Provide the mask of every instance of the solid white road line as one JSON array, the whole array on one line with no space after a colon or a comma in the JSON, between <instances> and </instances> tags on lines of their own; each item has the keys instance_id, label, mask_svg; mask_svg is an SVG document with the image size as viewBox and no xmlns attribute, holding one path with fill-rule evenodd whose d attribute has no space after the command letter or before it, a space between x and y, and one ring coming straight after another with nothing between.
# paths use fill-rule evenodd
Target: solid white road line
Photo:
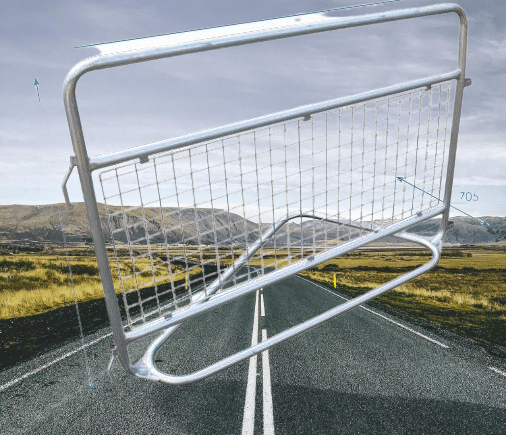
<instances>
[{"instance_id":1,"label":"solid white road line","mask_svg":"<svg viewBox=\"0 0 506 435\"><path fill-rule=\"evenodd\" d=\"M500 370L494 367L490 366L489 365L489 369L490 369L499 374L506 377L506 372Z\"/></svg>"},{"instance_id":2,"label":"solid white road line","mask_svg":"<svg viewBox=\"0 0 506 435\"><path fill-rule=\"evenodd\" d=\"M261 295L261 316L264 317L265 315L265 310L264 303L263 292Z\"/></svg>"},{"instance_id":3,"label":"solid white road line","mask_svg":"<svg viewBox=\"0 0 506 435\"><path fill-rule=\"evenodd\" d=\"M417 335L427 340L444 348L450 348L446 345L425 335L418 332L389 318L378 313L363 306L364 305L359 305L359 307L390 322ZM298 275L299 278L311 283L318 287L319 287L332 294L347 301L350 300L335 293L324 287L306 279Z\"/></svg>"},{"instance_id":4,"label":"solid white road line","mask_svg":"<svg viewBox=\"0 0 506 435\"><path fill-rule=\"evenodd\" d=\"M262 351L262 362L263 384L263 409L264 431L264 435L274 435L273 403L272 399L271 378L270 373L269 354L269 350ZM262 341L267 341L267 331L264 329L262 329Z\"/></svg>"},{"instance_id":5,"label":"solid white road line","mask_svg":"<svg viewBox=\"0 0 506 435\"><path fill-rule=\"evenodd\" d=\"M80 346L80 347L72 351L65 354L50 362L41 366L34 370L25 374L20 377L0 386L0 391L1 391L32 375L37 373L42 370L53 365L58 362L82 350L84 346ZM85 345L88 347L102 340L107 337L112 335L112 332L90 342Z\"/></svg>"},{"instance_id":6,"label":"solid white road line","mask_svg":"<svg viewBox=\"0 0 506 435\"><path fill-rule=\"evenodd\" d=\"M80 347L66 354L61 356L54 360L42 366L41 366L34 370L25 374L20 377L0 386L0 391L7 388L28 377L39 372L40 371L51 366L60 361L82 350L84 346L80 346ZM112 332L93 340L89 343L85 344L85 348L96 343L107 337L111 336ZM132 324L138 323L143 319L137 319L132 322ZM200 290L200 285L196 290Z\"/></svg>"},{"instance_id":7,"label":"solid white road line","mask_svg":"<svg viewBox=\"0 0 506 435\"><path fill-rule=\"evenodd\" d=\"M449 346L442 343L429 337L414 330L391 319L378 313L367 308L363 306L359 307L363 309L384 319L392 323L413 333L427 340L444 348L449 348Z\"/></svg>"},{"instance_id":8,"label":"solid white road line","mask_svg":"<svg viewBox=\"0 0 506 435\"><path fill-rule=\"evenodd\" d=\"M256 385L257 369L257 355L250 358L245 403L242 430L242 435L252 435L254 432L255 408ZM254 346L258 344L258 313L259 291L257 290L256 295L254 317L252 336L251 346Z\"/></svg>"}]
</instances>

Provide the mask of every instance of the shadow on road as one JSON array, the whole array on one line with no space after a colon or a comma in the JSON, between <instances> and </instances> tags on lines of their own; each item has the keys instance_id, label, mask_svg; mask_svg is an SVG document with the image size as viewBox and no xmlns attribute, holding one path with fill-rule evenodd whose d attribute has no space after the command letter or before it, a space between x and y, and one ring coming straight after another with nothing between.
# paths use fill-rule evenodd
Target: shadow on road
<instances>
[{"instance_id":1,"label":"shadow on road","mask_svg":"<svg viewBox=\"0 0 506 435\"><path fill-rule=\"evenodd\" d=\"M501 408L457 401L402 397L380 396L372 397L360 394L341 393L329 390L277 385L273 387L275 425L277 434L309 433L314 434L376 434L380 433L400 434L502 434L506 425L506 411Z\"/></svg>"}]
</instances>

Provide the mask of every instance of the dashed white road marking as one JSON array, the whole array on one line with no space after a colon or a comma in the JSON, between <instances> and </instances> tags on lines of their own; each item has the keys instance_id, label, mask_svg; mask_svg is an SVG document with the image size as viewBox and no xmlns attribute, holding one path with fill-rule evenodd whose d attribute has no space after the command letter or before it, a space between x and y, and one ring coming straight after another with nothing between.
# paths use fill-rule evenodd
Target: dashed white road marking
<instances>
[{"instance_id":1,"label":"dashed white road marking","mask_svg":"<svg viewBox=\"0 0 506 435\"><path fill-rule=\"evenodd\" d=\"M247 384L242 430L242 435L253 435L254 431L255 409L256 384L257 370L257 355L253 355L250 359ZM257 289L256 295L254 316L251 346L254 346L258 344L258 314L259 292Z\"/></svg>"},{"instance_id":2,"label":"dashed white road marking","mask_svg":"<svg viewBox=\"0 0 506 435\"><path fill-rule=\"evenodd\" d=\"M39 367L38 368L23 375L7 383L0 386L0 391L1 391L19 382L24 379L37 373L44 369L49 367L66 358L75 354L83 349L83 346L80 347L59 357L52 361ZM85 346L88 347L112 335L112 332L90 342Z\"/></svg>"},{"instance_id":3,"label":"dashed white road marking","mask_svg":"<svg viewBox=\"0 0 506 435\"><path fill-rule=\"evenodd\" d=\"M490 366L489 365L489 369L490 369L495 372L501 375L506 377L506 372L500 370L494 367Z\"/></svg>"},{"instance_id":4,"label":"dashed white road marking","mask_svg":"<svg viewBox=\"0 0 506 435\"><path fill-rule=\"evenodd\" d=\"M369 309L362 305L359 305L359 307L367 311L388 321L419 336L427 340L444 348L450 348L446 345L425 335L418 332L400 323L393 320L374 311ZM348 301L349 299L335 293L324 287L306 279L297 275L301 279L305 281L309 282L340 298Z\"/></svg>"},{"instance_id":5,"label":"dashed white road marking","mask_svg":"<svg viewBox=\"0 0 506 435\"><path fill-rule=\"evenodd\" d=\"M263 384L263 405L264 435L274 435L273 403L272 398L271 378L270 373L269 352L270 351L266 350L262 352L262 362ZM267 331L264 329L262 329L262 341L267 341Z\"/></svg>"},{"instance_id":6,"label":"dashed white road marking","mask_svg":"<svg viewBox=\"0 0 506 435\"><path fill-rule=\"evenodd\" d=\"M264 317L265 315L265 310L264 303L263 292L261 295L261 316Z\"/></svg>"}]
</instances>

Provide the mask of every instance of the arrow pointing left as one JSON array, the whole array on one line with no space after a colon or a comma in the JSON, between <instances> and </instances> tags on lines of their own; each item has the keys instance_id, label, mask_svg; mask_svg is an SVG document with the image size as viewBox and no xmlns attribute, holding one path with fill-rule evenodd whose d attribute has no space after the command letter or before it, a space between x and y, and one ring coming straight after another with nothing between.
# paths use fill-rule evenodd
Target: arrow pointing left
<instances>
[{"instance_id":1,"label":"arrow pointing left","mask_svg":"<svg viewBox=\"0 0 506 435\"><path fill-rule=\"evenodd\" d=\"M39 83L35 77L34 85L36 88L39 101L40 103L39 87Z\"/></svg>"}]
</instances>

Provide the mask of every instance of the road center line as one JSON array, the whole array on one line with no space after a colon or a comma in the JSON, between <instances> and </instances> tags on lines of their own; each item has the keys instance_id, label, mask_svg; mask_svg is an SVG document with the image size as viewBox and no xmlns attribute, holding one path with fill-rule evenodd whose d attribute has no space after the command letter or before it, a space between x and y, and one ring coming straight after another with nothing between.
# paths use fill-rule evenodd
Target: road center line
<instances>
[{"instance_id":1,"label":"road center line","mask_svg":"<svg viewBox=\"0 0 506 435\"><path fill-rule=\"evenodd\" d=\"M490 366L489 365L489 369L490 369L495 372L501 375L506 377L506 372L500 370L494 367Z\"/></svg>"},{"instance_id":2,"label":"road center line","mask_svg":"<svg viewBox=\"0 0 506 435\"><path fill-rule=\"evenodd\" d=\"M269 352L270 351L266 350L262 352L262 362L263 384L263 411L264 431L264 435L274 435L273 403L272 398L271 378L270 373ZM264 329L262 329L262 341L267 341L267 331Z\"/></svg>"},{"instance_id":3,"label":"road center line","mask_svg":"<svg viewBox=\"0 0 506 435\"><path fill-rule=\"evenodd\" d=\"M242 435L253 435L254 431L255 409L256 384L257 370L257 355L255 355L250 358L246 393L242 429ZM251 345L252 346L258 345L258 312L259 292L257 289L256 295L252 336Z\"/></svg>"},{"instance_id":4,"label":"road center line","mask_svg":"<svg viewBox=\"0 0 506 435\"><path fill-rule=\"evenodd\" d=\"M265 311L264 302L263 293L259 296L261 296L261 316L264 317L265 315Z\"/></svg>"},{"instance_id":5,"label":"road center line","mask_svg":"<svg viewBox=\"0 0 506 435\"><path fill-rule=\"evenodd\" d=\"M444 348L450 348L446 345L425 335L418 332L400 323L393 320L374 311L369 309L362 305L359 305L359 307L367 311L388 321L419 336L427 340ZM316 286L319 287L332 294L347 301L350 300L335 293L324 287L297 275L301 279L305 281L310 282Z\"/></svg>"}]
</instances>

